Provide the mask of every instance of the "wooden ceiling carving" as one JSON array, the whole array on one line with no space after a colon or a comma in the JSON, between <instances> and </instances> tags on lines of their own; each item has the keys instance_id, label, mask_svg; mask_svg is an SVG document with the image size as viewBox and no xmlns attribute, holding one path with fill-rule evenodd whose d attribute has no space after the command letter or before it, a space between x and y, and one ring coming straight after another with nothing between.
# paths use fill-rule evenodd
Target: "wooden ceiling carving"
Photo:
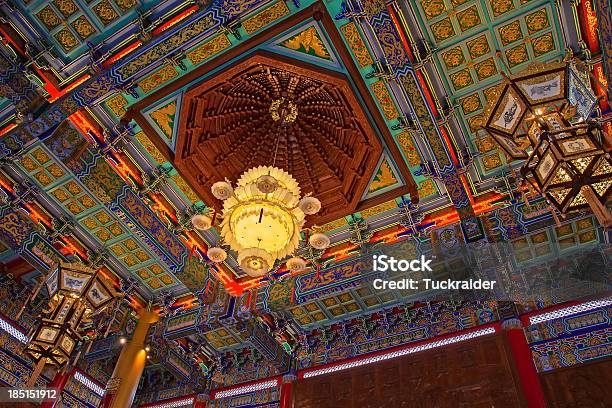
<instances>
[{"instance_id":1,"label":"wooden ceiling carving","mask_svg":"<svg viewBox=\"0 0 612 408\"><path fill-rule=\"evenodd\" d=\"M172 82L130 107L122 120L124 124L134 119L159 150L174 166L206 204L220 209L220 203L210 192L211 183L227 178L234 183L241 173L253 165L272 165L278 139L277 165L289 171L300 183L303 192L312 192L323 202L323 211L307 220L309 224L322 224L407 194L411 196L412 202L418 202L417 186L380 111L331 18L321 4L317 3L271 27ZM347 76L321 67L263 50L251 52L260 45L310 18L317 20L329 37L331 45L347 71ZM175 151L169 148L143 116L143 110L190 83L227 63L232 65L186 91L182 98ZM404 184L364 200L361 200L384 149L393 159ZM295 122L280 127L273 119L269 107L281 98L285 98L282 107L294 102L298 112ZM270 68L270 79L258 72L261 66Z\"/></svg>"},{"instance_id":2,"label":"wooden ceiling carving","mask_svg":"<svg viewBox=\"0 0 612 408\"><path fill-rule=\"evenodd\" d=\"M323 204L323 211L312 220L320 224L354 212L380 159L383 148L344 76L330 72L316 71L261 54L257 54L187 91L183 98L174 164L188 179L205 201L220 208L221 204L211 193L210 186L215 182L228 179L234 183L245 170L261 165L275 165L286 170L295 177L304 193L312 192Z\"/></svg>"}]
</instances>

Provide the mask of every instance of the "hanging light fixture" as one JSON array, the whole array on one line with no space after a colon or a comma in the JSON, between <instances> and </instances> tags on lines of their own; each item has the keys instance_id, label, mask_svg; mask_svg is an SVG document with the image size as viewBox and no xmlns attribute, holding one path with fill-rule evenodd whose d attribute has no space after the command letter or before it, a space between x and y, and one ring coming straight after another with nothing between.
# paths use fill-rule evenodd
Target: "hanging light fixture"
<instances>
[{"instance_id":1,"label":"hanging light fixture","mask_svg":"<svg viewBox=\"0 0 612 408\"><path fill-rule=\"evenodd\" d=\"M213 183L211 190L214 196L223 202L223 216L220 233L224 241L230 248L238 253L237 261L243 271L250 276L255 277L263 276L271 270L277 260L282 259L293 254L299 246L306 215L313 215L320 211L322 202L308 194L303 197L297 181L288 172L275 166L280 138L277 137L272 165L254 167L244 172L239 178L234 188L228 180ZM298 101L294 101L289 95L280 96L271 103L269 110L272 122L283 130L277 134L287 134L299 115ZM208 249L208 257L215 262L223 262L228 255L224 249L217 247ZM291 270L300 270L305 268L305 262L295 256L288 261L287 268ZM320 248L329 246L329 239L324 234L315 234L323 236L313 241ZM314 244L311 237L310 244Z\"/></svg>"},{"instance_id":2,"label":"hanging light fixture","mask_svg":"<svg viewBox=\"0 0 612 408\"><path fill-rule=\"evenodd\" d=\"M301 197L301 192L297 181L287 172L279 168L271 166L261 166L251 169L242 174L234 189L228 181L213 184L212 191L215 196L223 201L223 220L221 224L221 234L225 243L238 253L238 264L250 276L257 277L265 275L273 266L276 260L293 254L299 245L301 232L305 222L305 216L314 214L320 210L321 204L319 200L310 196ZM225 259L226 255L222 248L210 248L207 255L214 261L219 262Z\"/></svg>"},{"instance_id":3,"label":"hanging light fixture","mask_svg":"<svg viewBox=\"0 0 612 408\"><path fill-rule=\"evenodd\" d=\"M602 226L612 225L612 218L605 204L612 191L612 165L609 152L602 146L603 135L596 124L589 119L597 101L588 85L588 77L580 73L579 62L570 58L559 63L545 64L534 64L526 70L506 78L491 95L491 101L485 110L485 120L482 126L511 159L526 160L521 168L521 175L562 214L590 207Z\"/></svg>"},{"instance_id":4,"label":"hanging light fixture","mask_svg":"<svg viewBox=\"0 0 612 408\"><path fill-rule=\"evenodd\" d=\"M94 311L98 312L106 308L117 295L111 282L93 269L79 263L60 262L51 268L45 280L45 284L50 298L48 308L40 319L24 352L30 356L37 365L38 375L46 363L61 368L67 364L75 348L83 338L85 327Z\"/></svg>"}]
</instances>

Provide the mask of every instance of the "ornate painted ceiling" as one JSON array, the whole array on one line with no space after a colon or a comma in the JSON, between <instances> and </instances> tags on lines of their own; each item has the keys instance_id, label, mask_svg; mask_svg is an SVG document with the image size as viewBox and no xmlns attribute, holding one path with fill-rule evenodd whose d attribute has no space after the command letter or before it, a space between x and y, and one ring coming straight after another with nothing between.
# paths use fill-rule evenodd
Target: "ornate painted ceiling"
<instances>
[{"instance_id":1,"label":"ornate painted ceiling","mask_svg":"<svg viewBox=\"0 0 612 408\"><path fill-rule=\"evenodd\" d=\"M57 259L78 259L105 271L128 296L133 305L153 302L167 315L154 334L161 344L155 367L172 372L175 385L209 373L219 385L246 381L286 370L291 364L314 365L489 321L498 313L494 301L433 306L419 302L427 294L398 290L374 291L367 283L370 255L383 249L436 256L436 264L447 275L474 268L507 276L552 276L549 261L595 250L610 237L588 213L576 213L557 225L544 201L532 194L525 200L513 163L479 127L491 90L506 75L525 69L531 62L561 60L571 49L592 70L594 91L601 97L596 113L609 128L609 30L604 12L599 33L590 31L595 14L592 3L545 0L325 0L215 0L211 1L83 0L12 0L0 2L0 157L0 236L3 264L21 257L34 267L20 276L31 283ZM333 245L323 252L304 245L297 252L310 262L305 273L290 273L281 261L264 278L251 278L239 269L234 253L221 265L212 264L205 253L221 241L217 228L199 232L190 225L193 214L218 212L221 203L210 194L210 184L226 178L233 182L249 167L274 164L294 174L304 192L312 192L323 202L323 210L308 225L330 237ZM95 362L117 350L109 338L95 343L88 361ZM129 319L117 318L111 333L124 333ZM403 323L391 334L382 330L388 319ZM562 292L540 299L541 305L560 301ZM439 316L448 314L447 327L438 328ZM502 254L483 243L501 243ZM328 348L340 338L346 339L343 347Z\"/></svg>"}]
</instances>

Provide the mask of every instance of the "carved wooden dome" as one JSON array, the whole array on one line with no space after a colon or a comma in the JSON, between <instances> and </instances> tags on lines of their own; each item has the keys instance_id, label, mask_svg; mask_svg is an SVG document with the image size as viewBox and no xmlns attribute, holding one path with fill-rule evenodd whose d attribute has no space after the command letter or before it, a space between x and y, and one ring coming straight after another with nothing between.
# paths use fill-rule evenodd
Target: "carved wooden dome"
<instances>
[{"instance_id":1,"label":"carved wooden dome","mask_svg":"<svg viewBox=\"0 0 612 408\"><path fill-rule=\"evenodd\" d=\"M261 165L274 165L284 169L294 176L304 193L312 192L323 203L323 211L313 221L320 224L353 212L358 204L382 153L382 147L347 82L340 74L317 71L272 59L262 55L256 55L186 92L183 102L175 161L176 166L190 181L208 204L220 205L210 192L210 185L226 178L233 182L247 169Z\"/></svg>"}]
</instances>

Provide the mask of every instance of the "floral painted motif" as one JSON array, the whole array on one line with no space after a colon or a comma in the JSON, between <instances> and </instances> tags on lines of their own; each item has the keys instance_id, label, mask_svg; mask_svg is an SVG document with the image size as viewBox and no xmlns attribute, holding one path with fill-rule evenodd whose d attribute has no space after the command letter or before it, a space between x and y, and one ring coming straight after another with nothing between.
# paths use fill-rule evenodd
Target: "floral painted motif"
<instances>
[{"instance_id":1,"label":"floral painted motif","mask_svg":"<svg viewBox=\"0 0 612 408\"><path fill-rule=\"evenodd\" d=\"M537 11L526 16L525 20L528 30L530 34L537 32L549 27L550 25L547 12L545 8L544 8Z\"/></svg>"},{"instance_id":2,"label":"floral painted motif","mask_svg":"<svg viewBox=\"0 0 612 408\"><path fill-rule=\"evenodd\" d=\"M149 139L145 134L145 133L141 131L136 134L135 136L139 143L142 145L146 152L150 154L152 158L156 161L157 164L161 164L167 161L165 157L155 146Z\"/></svg>"},{"instance_id":3,"label":"floral painted motif","mask_svg":"<svg viewBox=\"0 0 612 408\"><path fill-rule=\"evenodd\" d=\"M409 165L413 167L421 165L421 159L417 150L414 144L413 138L409 131L405 131L396 136L397 141Z\"/></svg>"},{"instance_id":4,"label":"floral painted motif","mask_svg":"<svg viewBox=\"0 0 612 408\"><path fill-rule=\"evenodd\" d=\"M490 48L489 43L485 35L481 35L474 39L467 42L466 43L467 48L471 58L476 59L490 52Z\"/></svg>"},{"instance_id":5,"label":"floral painted motif","mask_svg":"<svg viewBox=\"0 0 612 408\"><path fill-rule=\"evenodd\" d=\"M360 211L361 216L364 218L369 218L390 210L397 208L397 204L394 200L390 200L364 210Z\"/></svg>"},{"instance_id":6,"label":"floral painted motif","mask_svg":"<svg viewBox=\"0 0 612 408\"><path fill-rule=\"evenodd\" d=\"M455 31L451 22L449 18L444 19L431 25L430 27L436 41L441 42L455 35Z\"/></svg>"},{"instance_id":7,"label":"floral painted motif","mask_svg":"<svg viewBox=\"0 0 612 408\"><path fill-rule=\"evenodd\" d=\"M280 45L289 49L328 60L332 60L330 54L317 30L313 25L292 37L282 41Z\"/></svg>"},{"instance_id":8,"label":"floral painted motif","mask_svg":"<svg viewBox=\"0 0 612 408\"><path fill-rule=\"evenodd\" d=\"M478 149L480 153L485 153L490 151L496 149L497 145L496 143L491 136L487 134L479 139L477 139L476 144Z\"/></svg>"},{"instance_id":9,"label":"floral painted motif","mask_svg":"<svg viewBox=\"0 0 612 408\"><path fill-rule=\"evenodd\" d=\"M385 158L381 164L372 181L368 189L368 192L371 193L375 192L390 186L395 185L398 181L389 163Z\"/></svg>"},{"instance_id":10,"label":"floral painted motif","mask_svg":"<svg viewBox=\"0 0 612 408\"><path fill-rule=\"evenodd\" d=\"M137 4L137 0L115 0L115 2L122 12L126 12Z\"/></svg>"},{"instance_id":11,"label":"floral painted motif","mask_svg":"<svg viewBox=\"0 0 612 408\"><path fill-rule=\"evenodd\" d=\"M126 112L125 107L127 106L128 102L122 94L118 94L105 102L107 106L117 117L121 118Z\"/></svg>"},{"instance_id":12,"label":"floral painted motif","mask_svg":"<svg viewBox=\"0 0 612 408\"><path fill-rule=\"evenodd\" d=\"M437 193L437 189L435 184L433 180L429 179L420 183L418 189L418 194L420 199L422 199Z\"/></svg>"},{"instance_id":13,"label":"floral painted motif","mask_svg":"<svg viewBox=\"0 0 612 408\"><path fill-rule=\"evenodd\" d=\"M341 27L341 30L345 37L360 67L364 67L373 64L373 60L354 22L351 22Z\"/></svg>"},{"instance_id":14,"label":"floral painted motif","mask_svg":"<svg viewBox=\"0 0 612 408\"><path fill-rule=\"evenodd\" d=\"M481 24L481 19L477 8L475 5L457 13L456 15L461 31L466 31Z\"/></svg>"},{"instance_id":15,"label":"floral painted motif","mask_svg":"<svg viewBox=\"0 0 612 408\"><path fill-rule=\"evenodd\" d=\"M172 140L173 131L174 123L176 115L176 106L177 108L176 100L173 101L154 111L149 114L149 115L161 130L168 140Z\"/></svg>"},{"instance_id":16,"label":"floral painted motif","mask_svg":"<svg viewBox=\"0 0 612 408\"><path fill-rule=\"evenodd\" d=\"M498 167L502 165L503 164L501 159L498 153L496 152L494 153L486 156L482 158L482 162L485 170L489 171Z\"/></svg>"},{"instance_id":17,"label":"floral painted motif","mask_svg":"<svg viewBox=\"0 0 612 408\"><path fill-rule=\"evenodd\" d=\"M442 53L442 58L447 68L450 69L455 68L461 65L465 62L465 58L462 51L461 47L458 46Z\"/></svg>"}]
</instances>

